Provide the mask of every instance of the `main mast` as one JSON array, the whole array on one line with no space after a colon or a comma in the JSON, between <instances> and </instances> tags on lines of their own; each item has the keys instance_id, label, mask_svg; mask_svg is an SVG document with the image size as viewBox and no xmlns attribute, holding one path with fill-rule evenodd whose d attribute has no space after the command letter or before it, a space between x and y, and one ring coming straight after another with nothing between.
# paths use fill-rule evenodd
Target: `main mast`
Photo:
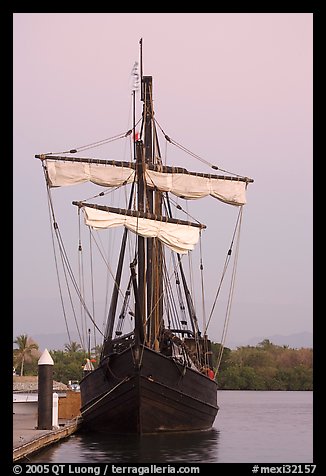
<instances>
[{"instance_id":1,"label":"main mast","mask_svg":"<svg viewBox=\"0 0 326 476\"><path fill-rule=\"evenodd\" d=\"M158 337L163 310L162 290L163 292L162 275L162 247L160 241L155 238L146 238L146 244L144 238L138 237L138 290L139 302L142 315L145 334L144 336L146 344L150 347L158 351L159 347ZM141 83L141 99L143 102L143 112L142 135L144 142L140 141L137 142L137 156L136 163L138 190L138 210L162 216L162 198L161 193L148 188L144 177L145 165L155 165L155 156L159 155L156 145L156 138L154 126L153 93L153 83L152 76L143 76L142 57L142 40L140 40L140 61Z\"/></svg>"},{"instance_id":2,"label":"main mast","mask_svg":"<svg viewBox=\"0 0 326 476\"><path fill-rule=\"evenodd\" d=\"M147 245L146 249L147 253L146 263L147 267L146 277L147 291L147 342L150 347L159 350L158 336L163 309L162 292L162 246L159 239L151 238L147 240ZM146 165L151 165L155 164L155 158L158 154L155 139L153 100L153 81L151 76L145 76L143 79L144 105L144 152ZM162 202L161 193L148 188L146 191L146 211L162 216Z\"/></svg>"}]
</instances>

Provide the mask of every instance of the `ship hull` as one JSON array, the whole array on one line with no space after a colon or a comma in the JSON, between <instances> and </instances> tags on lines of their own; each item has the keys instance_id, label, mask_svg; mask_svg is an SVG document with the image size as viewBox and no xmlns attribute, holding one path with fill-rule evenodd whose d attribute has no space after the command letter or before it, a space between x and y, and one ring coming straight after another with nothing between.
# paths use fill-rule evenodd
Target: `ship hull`
<instances>
[{"instance_id":1,"label":"ship hull","mask_svg":"<svg viewBox=\"0 0 326 476\"><path fill-rule=\"evenodd\" d=\"M211 428L218 411L217 400L217 383L206 376L167 357L146 347L140 348L141 365L135 365L136 348L133 347L119 354L114 354L103 361L99 367L85 376L80 383L82 423L83 427L96 431L109 431L115 433L133 433L140 434L173 431L197 431Z\"/></svg>"}]
</instances>

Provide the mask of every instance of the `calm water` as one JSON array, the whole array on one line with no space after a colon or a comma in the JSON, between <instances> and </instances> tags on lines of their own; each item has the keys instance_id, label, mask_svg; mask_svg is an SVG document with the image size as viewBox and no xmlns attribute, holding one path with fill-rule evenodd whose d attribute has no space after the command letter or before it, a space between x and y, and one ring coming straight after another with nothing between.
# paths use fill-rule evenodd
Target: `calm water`
<instances>
[{"instance_id":1,"label":"calm water","mask_svg":"<svg viewBox=\"0 0 326 476\"><path fill-rule=\"evenodd\" d=\"M220 408L212 430L198 433L140 436L125 436L89 434L78 433L30 458L30 462L52 463L193 463L313 463L313 392L274 392L252 391L219 391L218 400Z\"/></svg>"}]
</instances>

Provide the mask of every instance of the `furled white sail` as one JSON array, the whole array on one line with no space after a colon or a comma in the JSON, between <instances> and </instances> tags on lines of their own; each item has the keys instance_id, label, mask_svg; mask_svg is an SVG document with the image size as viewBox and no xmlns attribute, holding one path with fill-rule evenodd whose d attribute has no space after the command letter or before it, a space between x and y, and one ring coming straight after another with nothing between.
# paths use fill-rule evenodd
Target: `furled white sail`
<instances>
[{"instance_id":1,"label":"furled white sail","mask_svg":"<svg viewBox=\"0 0 326 476\"><path fill-rule=\"evenodd\" d=\"M163 192L170 192L175 195L187 199L198 199L209 195L231 205L240 206L246 204L246 181L228 177L226 178L201 174L159 171L152 170L146 167L145 172L145 179L149 187L155 188ZM116 187L133 182L135 173L134 168L125 162L124 165L117 165L105 163L81 161L75 160L61 160L47 159L46 162L48 178L50 186L57 187L77 184L89 181L95 184L106 187Z\"/></svg>"},{"instance_id":2,"label":"furled white sail","mask_svg":"<svg viewBox=\"0 0 326 476\"><path fill-rule=\"evenodd\" d=\"M156 237L167 246L177 253L184 254L193 249L199 238L200 228L194 226L144 218L137 217L115 213L84 206L83 208L84 214L85 224L96 229L100 229L111 228L120 226L124 226L133 232L144 237Z\"/></svg>"},{"instance_id":3,"label":"furled white sail","mask_svg":"<svg viewBox=\"0 0 326 476\"><path fill-rule=\"evenodd\" d=\"M89 181L97 185L108 187L116 187L124 184L133 182L135 170L131 168L98 163L73 161L60 161L48 159L46 161L47 173L50 187L58 187L78 184Z\"/></svg>"},{"instance_id":4,"label":"furled white sail","mask_svg":"<svg viewBox=\"0 0 326 476\"><path fill-rule=\"evenodd\" d=\"M226 203L239 206L246 204L246 182L235 179L233 180L189 174L169 172L171 173L164 173L146 169L146 181L148 185L165 192L170 192L177 196L188 199L195 199L202 198L209 195Z\"/></svg>"}]
</instances>

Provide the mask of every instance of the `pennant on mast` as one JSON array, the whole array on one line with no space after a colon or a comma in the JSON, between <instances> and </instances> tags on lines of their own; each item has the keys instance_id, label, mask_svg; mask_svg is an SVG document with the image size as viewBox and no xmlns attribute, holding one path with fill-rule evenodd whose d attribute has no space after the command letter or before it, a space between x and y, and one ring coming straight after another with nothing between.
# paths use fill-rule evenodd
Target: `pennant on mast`
<instances>
[{"instance_id":1,"label":"pennant on mast","mask_svg":"<svg viewBox=\"0 0 326 476\"><path fill-rule=\"evenodd\" d=\"M133 83L132 90L135 91L139 91L140 85L140 79L139 68L139 64L136 60L133 66L131 74L132 74L133 78Z\"/></svg>"}]
</instances>

